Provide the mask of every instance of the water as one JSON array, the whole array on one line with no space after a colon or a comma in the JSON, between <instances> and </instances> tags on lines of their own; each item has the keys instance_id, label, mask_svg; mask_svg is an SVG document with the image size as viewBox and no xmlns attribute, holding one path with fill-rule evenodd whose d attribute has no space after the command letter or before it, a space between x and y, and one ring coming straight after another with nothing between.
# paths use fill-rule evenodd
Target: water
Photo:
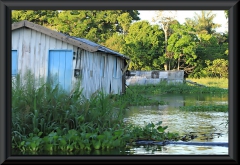
<instances>
[{"instance_id":1,"label":"water","mask_svg":"<svg viewBox=\"0 0 240 165\"><path fill-rule=\"evenodd\" d=\"M198 142L228 142L228 128L226 124L228 117L228 112L192 112L179 110L179 106L195 105L222 104L228 104L228 95L213 95L205 94L197 95L193 94L183 95L174 95L166 94L168 95L156 96L153 98L156 99L167 101L168 105L153 106L131 107L128 112L128 117L125 118L125 122L143 126L147 123L153 122L155 124L162 120L162 126L169 126L165 131L173 132L177 132L181 135L189 134L191 132L195 132L198 137L191 141ZM210 146L197 146L175 145L167 145L156 150L156 146L151 146L150 149L145 146L140 146L135 148L133 153L136 154L173 155L228 155L228 147ZM212 134L214 133L220 133L218 134Z\"/></svg>"},{"instance_id":2,"label":"water","mask_svg":"<svg viewBox=\"0 0 240 165\"><path fill-rule=\"evenodd\" d=\"M138 125L143 126L147 123L153 122L155 124L162 120L162 126L168 126L166 131L179 133L181 135L187 134L190 132L197 132L198 137L193 140L195 142L228 142L228 128L226 122L228 119L228 112L193 112L183 111L179 110L179 106L197 105L220 104L228 104L228 98L227 94L223 95L217 95L203 94L199 95L193 94L181 95L171 94L165 94L167 95L155 96L151 99L165 100L164 101L168 102L168 105L151 106L134 106L129 108L125 121L126 122ZM228 155L228 147L212 146L205 146L183 145L175 145L172 144L164 146L150 145L146 145L130 146L126 149L122 148L106 151L86 151L66 153L26 153L12 152L12 155L29 155L97 155ZM219 136L211 133L220 133L222 134ZM205 134L206 136L200 135Z\"/></svg>"}]
</instances>

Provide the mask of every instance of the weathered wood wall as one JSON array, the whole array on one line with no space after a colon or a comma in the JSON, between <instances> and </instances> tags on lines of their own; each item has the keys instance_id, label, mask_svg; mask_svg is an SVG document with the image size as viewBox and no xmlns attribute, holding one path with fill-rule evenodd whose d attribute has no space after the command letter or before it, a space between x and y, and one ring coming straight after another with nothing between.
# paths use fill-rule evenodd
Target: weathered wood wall
<instances>
[{"instance_id":1,"label":"weathered wood wall","mask_svg":"<svg viewBox=\"0 0 240 165\"><path fill-rule=\"evenodd\" d=\"M91 94L102 88L106 93L121 93L123 89L122 75L122 71L120 70L124 68L124 60L114 55L107 54L102 52L91 52L81 49L78 50L77 47L44 34L28 28L21 28L12 31L12 50L17 50L18 58L18 73L23 74L29 69L34 73L36 79L42 77L47 81L48 71L48 64L49 50L71 50L74 52L78 53L78 58L73 60L72 83L72 88L78 79L74 77L74 69L76 68L82 70L81 87L84 88L84 94L88 99ZM115 76L116 59L117 57L117 71ZM103 62L103 58L105 58L105 68L101 62ZM77 60L77 67L76 64L76 60ZM104 75L101 74L104 73Z\"/></svg>"},{"instance_id":2,"label":"weathered wood wall","mask_svg":"<svg viewBox=\"0 0 240 165\"><path fill-rule=\"evenodd\" d=\"M48 60L49 50L73 50L74 47L71 45L53 38L46 35L27 28L22 28L12 31L12 50L17 50L18 56L18 70L20 74L22 74L26 72L26 70L30 69L35 76L36 78L43 77L46 79L48 75Z\"/></svg>"},{"instance_id":3,"label":"weathered wood wall","mask_svg":"<svg viewBox=\"0 0 240 165\"><path fill-rule=\"evenodd\" d=\"M123 68L123 59L120 58L115 56L99 52L91 53L87 51L83 50L80 55L78 62L79 66L78 66L81 70L82 74L82 78L81 85L84 89L84 95L87 97L91 96L90 95L98 90L102 90L102 88L105 93L112 93L116 94L122 92L122 75L121 68ZM117 67L116 76L115 74L116 59L117 57ZM105 66L104 64L103 60L104 62L105 60ZM100 64L103 63L102 65ZM77 80L72 80L75 81Z\"/></svg>"}]
</instances>

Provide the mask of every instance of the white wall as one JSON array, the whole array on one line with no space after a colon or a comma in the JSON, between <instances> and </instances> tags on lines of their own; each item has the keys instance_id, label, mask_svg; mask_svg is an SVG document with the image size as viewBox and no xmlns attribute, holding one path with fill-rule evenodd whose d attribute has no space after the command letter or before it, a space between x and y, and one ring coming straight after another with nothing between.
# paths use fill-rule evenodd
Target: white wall
<instances>
[{"instance_id":1,"label":"white wall","mask_svg":"<svg viewBox=\"0 0 240 165\"><path fill-rule=\"evenodd\" d=\"M35 78L44 77L46 82L48 74L48 60L49 50L71 50L77 53L77 47L36 31L28 28L21 28L12 31L12 50L17 50L18 56L18 70L20 74L25 73L27 69L30 69L35 76ZM81 85L84 89L84 94L88 99L91 94L102 88L104 89L104 92L108 93L112 92L112 93L116 94L122 92L122 73L121 68L124 69L123 63L123 59L118 57L117 64L117 76L114 76L114 68L116 64L116 56L112 55L108 55L104 53L100 52L96 52L92 53L85 50L82 50L79 54L81 57L78 58L78 62L76 67L76 59L73 61L72 84L73 87L78 79L74 77L74 69L76 68L82 70L82 74ZM103 54L106 59L105 63L104 76L101 76L101 59L103 58ZM111 84L111 92L110 90L110 82Z\"/></svg>"}]
</instances>

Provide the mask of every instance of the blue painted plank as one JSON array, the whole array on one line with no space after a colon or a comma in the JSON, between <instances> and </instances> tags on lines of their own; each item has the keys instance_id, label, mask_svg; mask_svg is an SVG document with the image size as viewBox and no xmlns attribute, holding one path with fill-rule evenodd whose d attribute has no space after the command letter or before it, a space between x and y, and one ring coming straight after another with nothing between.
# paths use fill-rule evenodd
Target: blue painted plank
<instances>
[{"instance_id":1,"label":"blue painted plank","mask_svg":"<svg viewBox=\"0 0 240 165\"><path fill-rule=\"evenodd\" d=\"M17 50L12 50L12 76L15 76L17 73L18 63Z\"/></svg>"},{"instance_id":2,"label":"blue painted plank","mask_svg":"<svg viewBox=\"0 0 240 165\"><path fill-rule=\"evenodd\" d=\"M49 77L52 78L53 78L55 86L58 82L61 88L68 92L70 92L71 88L72 70L72 51L68 50L51 50L49 54Z\"/></svg>"},{"instance_id":3,"label":"blue painted plank","mask_svg":"<svg viewBox=\"0 0 240 165\"><path fill-rule=\"evenodd\" d=\"M59 80L59 83L64 90L65 88L65 81L66 83L65 79L65 75L66 61L66 55L65 51L60 51L59 54L59 70L58 74L59 78L58 76Z\"/></svg>"},{"instance_id":4,"label":"blue painted plank","mask_svg":"<svg viewBox=\"0 0 240 165\"><path fill-rule=\"evenodd\" d=\"M73 61L72 58L73 60L73 55L72 51L66 51L65 58L65 65L66 63L65 68L65 89L66 91L70 91L71 89L71 83L73 71L73 69L72 65Z\"/></svg>"}]
</instances>

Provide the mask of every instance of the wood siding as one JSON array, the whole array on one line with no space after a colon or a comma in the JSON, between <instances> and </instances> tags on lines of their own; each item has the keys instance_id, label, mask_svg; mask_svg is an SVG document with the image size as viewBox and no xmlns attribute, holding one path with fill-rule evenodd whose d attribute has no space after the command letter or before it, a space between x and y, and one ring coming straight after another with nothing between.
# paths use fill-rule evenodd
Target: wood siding
<instances>
[{"instance_id":1,"label":"wood siding","mask_svg":"<svg viewBox=\"0 0 240 165\"><path fill-rule=\"evenodd\" d=\"M124 60L120 58L113 55L106 54L101 52L97 52L93 53L83 50L80 53L77 63L78 65L76 68L81 70L81 85L84 90L83 91L84 95L88 98L90 97L92 93L103 90L107 94L111 93L115 94L119 94L123 92L122 87L122 73L121 68L123 68ZM114 74L116 63L116 58L118 59L117 62L117 77L114 76ZM73 78L73 82L76 82L77 80L74 76ZM103 58L105 62L105 65L103 64Z\"/></svg>"},{"instance_id":2,"label":"wood siding","mask_svg":"<svg viewBox=\"0 0 240 165\"><path fill-rule=\"evenodd\" d=\"M43 77L46 81L48 76L49 52L51 50L70 50L75 53L78 58L72 59L72 73L71 86L73 87L77 80L80 79L83 90L84 95L88 98L95 92L102 89L107 94L111 93L118 94L125 91L124 90L123 78L121 69L124 70L124 59L114 55L108 54L101 52L90 52L86 50L78 48L77 47L65 42L28 28L23 27L12 31L12 50L17 50L18 54L18 61L17 65L18 69L18 73L22 74L26 72L27 69L30 69L34 74L36 79ZM75 78L74 76L74 69L81 69L81 78ZM116 76L115 74L115 70L116 65L117 65ZM104 59L105 63L103 66L103 60ZM104 71L102 70L104 67ZM116 63L117 58L117 64Z\"/></svg>"}]
</instances>

